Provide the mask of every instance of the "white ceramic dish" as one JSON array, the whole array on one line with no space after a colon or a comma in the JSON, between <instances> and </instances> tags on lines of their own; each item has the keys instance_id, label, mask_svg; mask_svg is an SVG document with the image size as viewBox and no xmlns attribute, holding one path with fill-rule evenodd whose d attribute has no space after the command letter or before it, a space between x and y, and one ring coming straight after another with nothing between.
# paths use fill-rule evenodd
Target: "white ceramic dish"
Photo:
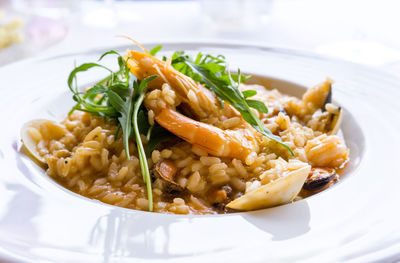
<instances>
[{"instance_id":1,"label":"white ceramic dish","mask_svg":"<svg viewBox=\"0 0 400 263\"><path fill-rule=\"evenodd\" d=\"M0 102L3 116L0 145L0 259L27 262L189 262L283 262L392 261L400 258L400 212L398 208L400 176L397 165L400 160L400 144L397 133L400 129L399 106L400 91L398 79L382 72L357 65L288 50L236 44L197 43L165 43L164 51L179 50L198 51L225 54L233 69L238 65L243 71L272 78L267 85L272 88L277 88L294 95L299 95L308 87L322 81L328 76L335 80L333 99L345 108L342 130L351 151L351 162L342 181L329 189L302 201L274 208L247 213L207 216L191 216L169 215L136 211L115 207L81 197L61 187L46 176L43 170L20 152L19 130L25 121L37 118L62 119L72 104L71 96L67 88L66 79L76 60L77 64L89 61L96 61L103 50L99 50L44 59L27 60L0 69L1 91ZM84 83L92 81L95 74L85 77Z\"/></svg>"}]
</instances>

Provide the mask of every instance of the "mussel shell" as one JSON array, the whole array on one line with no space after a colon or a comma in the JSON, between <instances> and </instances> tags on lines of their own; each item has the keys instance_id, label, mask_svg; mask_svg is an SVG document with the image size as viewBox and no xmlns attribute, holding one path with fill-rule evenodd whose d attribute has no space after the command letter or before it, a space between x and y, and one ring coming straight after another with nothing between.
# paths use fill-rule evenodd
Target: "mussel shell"
<instances>
[{"instance_id":1,"label":"mussel shell","mask_svg":"<svg viewBox=\"0 0 400 263\"><path fill-rule=\"evenodd\" d=\"M182 191L183 189L179 184L174 181L175 176L178 171L178 169L173 163L169 161L164 160L158 162L153 170L153 176L160 179L166 184L166 188L170 191Z\"/></svg>"},{"instance_id":2,"label":"mussel shell","mask_svg":"<svg viewBox=\"0 0 400 263\"><path fill-rule=\"evenodd\" d=\"M343 113L342 108L340 107L338 107L338 112L332 115L328 125L327 130L328 134L333 135L337 134L337 131L338 133L342 121ZM329 86L328 93L326 94L326 98L324 103L321 109L324 113L326 110L326 104L331 103L332 103L332 83L330 83Z\"/></svg>"},{"instance_id":3,"label":"mussel shell","mask_svg":"<svg viewBox=\"0 0 400 263\"><path fill-rule=\"evenodd\" d=\"M333 169L312 168L308 177L305 182L303 186L303 189L310 191L316 191L321 189L324 187L334 179L336 175L336 173L334 169Z\"/></svg>"},{"instance_id":4,"label":"mussel shell","mask_svg":"<svg viewBox=\"0 0 400 263\"><path fill-rule=\"evenodd\" d=\"M237 211L228 207L227 207L225 203L213 203L212 206L220 213L230 213L237 212Z\"/></svg>"},{"instance_id":5,"label":"mussel shell","mask_svg":"<svg viewBox=\"0 0 400 263\"><path fill-rule=\"evenodd\" d=\"M332 118L332 119L328 128L330 130L329 133L330 135L334 135L337 134L340 128L342 122L343 116L343 111L341 107L339 107L338 112L338 113L333 115Z\"/></svg>"},{"instance_id":6,"label":"mussel shell","mask_svg":"<svg viewBox=\"0 0 400 263\"><path fill-rule=\"evenodd\" d=\"M322 111L326 111L325 106L326 104L331 103L332 103L332 83L329 83L329 86L328 93L327 93L325 101L321 109Z\"/></svg>"}]
</instances>

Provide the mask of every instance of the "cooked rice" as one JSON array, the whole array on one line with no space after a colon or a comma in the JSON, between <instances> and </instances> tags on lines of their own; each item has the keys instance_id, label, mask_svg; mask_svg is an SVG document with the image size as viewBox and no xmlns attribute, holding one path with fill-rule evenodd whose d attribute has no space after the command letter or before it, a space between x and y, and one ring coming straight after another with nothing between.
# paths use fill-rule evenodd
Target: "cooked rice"
<instances>
[{"instance_id":1,"label":"cooked rice","mask_svg":"<svg viewBox=\"0 0 400 263\"><path fill-rule=\"evenodd\" d=\"M262 121L274 134L280 135L283 141L293 149L295 155L291 156L286 149L266 137L262 137L250 128L244 120L225 109L220 109L224 114L203 114L202 121L224 129L252 132L257 142L254 151L250 153L244 161L238 159L210 156L204 149L183 141L165 143L148 156L149 169L153 169L155 164L163 160L170 160L179 170L175 180L185 190L181 192L171 192L167 185L160 178L152 178L154 211L159 212L183 214L193 213L202 214L228 212L219 208L219 203L229 191L231 200L285 175L289 171L296 170L307 162L320 166L338 167L347 161L338 156L347 149L343 145L335 151L326 151L341 142L337 136L327 136L324 132L331 114L337 113L337 107L331 104L326 104L326 111L321 111L320 106L313 104L316 94L308 94L304 101L282 94L276 90L269 91L259 86L250 86L242 85L240 89L256 89L259 93L253 98L265 102L269 109L269 114L257 113ZM28 132L37 143L37 149L41 156L45 156L48 166L47 174L69 189L84 196L117 206L140 210L148 210L148 203L146 189L142 176L136 147L132 142L129 147L131 159L127 160L121 136L115 138L116 122L105 122L102 118L76 111L56 127L44 122L39 129L29 128ZM145 101L146 106L161 108L179 105L180 99L167 83L160 88L148 92ZM189 101L197 111L201 111L199 96L191 89L187 95ZM148 115L149 123L154 125L154 112L149 110ZM147 140L142 135L142 140L145 145ZM311 152L308 159L306 152Z\"/></svg>"}]
</instances>

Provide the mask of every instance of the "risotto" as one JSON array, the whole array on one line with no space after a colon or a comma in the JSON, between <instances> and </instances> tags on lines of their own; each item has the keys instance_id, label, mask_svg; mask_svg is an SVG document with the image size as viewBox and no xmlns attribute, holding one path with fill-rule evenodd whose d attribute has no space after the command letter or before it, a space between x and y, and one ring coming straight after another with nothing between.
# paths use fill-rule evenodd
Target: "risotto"
<instances>
[{"instance_id":1,"label":"risotto","mask_svg":"<svg viewBox=\"0 0 400 263\"><path fill-rule=\"evenodd\" d=\"M72 89L77 104L67 118L60 123L47 120L36 120L28 123L23 127L22 138L25 145L34 157L47 165L47 174L63 186L83 196L117 206L133 209L166 213L187 214L207 214L254 210L284 204L305 197L328 187L339 178L339 171L347 164L349 151L342 139L336 135L341 121L341 108L331 103L332 83L330 79L307 90L301 99L283 94L276 90L268 90L262 86L245 84L246 77L239 73L233 76L224 68L214 73L211 64L224 65L217 61L181 60L188 57L179 52L170 58L158 59L144 49L144 52L131 51L124 57L118 55L121 70L83 92ZM119 91L114 81L119 78L121 83L128 83L124 91L132 91L131 96ZM234 101L226 99L235 92L241 100ZM220 87L232 88L228 93ZM69 85L75 77L71 73ZM129 83L128 78L133 78L135 82ZM121 100L115 99L116 93Z\"/></svg>"}]
</instances>

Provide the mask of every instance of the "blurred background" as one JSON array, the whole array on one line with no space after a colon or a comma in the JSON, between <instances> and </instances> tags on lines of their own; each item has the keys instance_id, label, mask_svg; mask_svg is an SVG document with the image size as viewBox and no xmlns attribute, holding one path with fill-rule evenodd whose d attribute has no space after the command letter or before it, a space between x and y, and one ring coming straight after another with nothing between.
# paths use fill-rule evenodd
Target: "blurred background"
<instances>
[{"instance_id":1,"label":"blurred background","mask_svg":"<svg viewBox=\"0 0 400 263\"><path fill-rule=\"evenodd\" d=\"M48 56L122 44L127 44L126 40L114 37L118 35L127 35L141 42L152 41L207 40L231 42L236 41L310 51L375 67L400 75L400 17L397 13L400 9L400 1L396 0L223 0L127 1L105 0L99 1L58 0L0 0L0 67L19 60L39 56Z\"/></svg>"}]
</instances>

